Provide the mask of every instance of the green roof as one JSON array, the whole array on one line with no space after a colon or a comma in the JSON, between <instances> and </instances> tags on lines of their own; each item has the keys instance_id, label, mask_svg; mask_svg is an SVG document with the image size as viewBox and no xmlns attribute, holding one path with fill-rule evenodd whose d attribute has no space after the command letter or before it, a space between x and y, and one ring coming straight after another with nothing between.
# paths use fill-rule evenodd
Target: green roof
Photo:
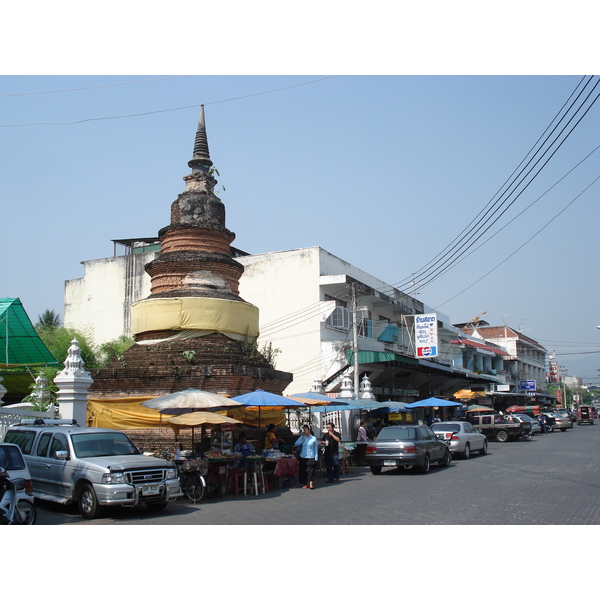
<instances>
[{"instance_id":1,"label":"green roof","mask_svg":"<svg viewBox=\"0 0 600 600\"><path fill-rule=\"evenodd\" d=\"M0 367L36 366L50 364L54 365L59 364L39 337L21 303L19 298L0 298Z\"/></svg>"}]
</instances>

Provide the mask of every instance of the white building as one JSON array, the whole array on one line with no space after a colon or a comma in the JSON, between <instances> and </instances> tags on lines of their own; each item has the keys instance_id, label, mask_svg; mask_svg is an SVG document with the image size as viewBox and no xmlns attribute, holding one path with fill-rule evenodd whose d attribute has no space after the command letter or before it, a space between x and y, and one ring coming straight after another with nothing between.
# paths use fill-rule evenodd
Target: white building
<instances>
[{"instance_id":1,"label":"white building","mask_svg":"<svg viewBox=\"0 0 600 600\"><path fill-rule=\"evenodd\" d=\"M293 373L294 380L285 391L289 394L309 391L314 380L322 381L326 392L339 392L343 376L352 376L354 333L352 322L354 289L356 294L357 316L357 334L360 378L367 373L378 399L393 399L407 402L429 395L448 395L473 383L502 382L491 374L473 374L463 359L464 347L454 343L460 331L451 325L448 317L438 313L439 354L435 359L415 359L412 327L414 315L433 311L418 301L319 247L313 247L251 256L234 250L235 258L246 268L240 282L240 296L260 309L260 329L259 346L269 344L279 352L276 357L277 369ZM150 279L143 266L158 256L159 246L156 239L116 241L114 257L83 262L84 274L82 279L66 281L64 325L88 332L96 345L130 333L130 305L150 294ZM125 247L126 254L117 257L117 246Z\"/></svg>"}]
</instances>

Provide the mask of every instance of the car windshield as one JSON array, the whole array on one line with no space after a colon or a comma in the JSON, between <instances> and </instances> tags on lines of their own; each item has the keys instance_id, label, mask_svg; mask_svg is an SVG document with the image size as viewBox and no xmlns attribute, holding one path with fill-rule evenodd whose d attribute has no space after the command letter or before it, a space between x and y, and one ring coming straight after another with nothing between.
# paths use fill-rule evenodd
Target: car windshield
<instances>
[{"instance_id":1,"label":"car windshield","mask_svg":"<svg viewBox=\"0 0 600 600\"><path fill-rule=\"evenodd\" d=\"M75 455L80 458L91 457L111 456L139 454L139 451L133 444L125 434L118 432L96 432L92 433L72 434L72 439Z\"/></svg>"},{"instance_id":2,"label":"car windshield","mask_svg":"<svg viewBox=\"0 0 600 600\"><path fill-rule=\"evenodd\" d=\"M11 446L0 445L0 467L8 471L15 470L21 470L25 469L25 464L21 453L18 448Z\"/></svg>"},{"instance_id":3,"label":"car windshield","mask_svg":"<svg viewBox=\"0 0 600 600\"><path fill-rule=\"evenodd\" d=\"M380 433L377 437L377 441L402 440L413 440L417 439L416 428L392 427L384 427Z\"/></svg>"},{"instance_id":4,"label":"car windshield","mask_svg":"<svg viewBox=\"0 0 600 600\"><path fill-rule=\"evenodd\" d=\"M460 431L460 425L456 423L452 424L448 423L439 423L433 425L432 429L436 432L451 432L455 433Z\"/></svg>"}]
</instances>

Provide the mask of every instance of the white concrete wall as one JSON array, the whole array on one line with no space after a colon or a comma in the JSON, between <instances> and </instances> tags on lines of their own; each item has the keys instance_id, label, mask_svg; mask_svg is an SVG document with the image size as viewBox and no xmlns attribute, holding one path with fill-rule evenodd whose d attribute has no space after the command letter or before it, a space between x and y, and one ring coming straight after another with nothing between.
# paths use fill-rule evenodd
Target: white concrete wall
<instances>
[{"instance_id":1,"label":"white concrete wall","mask_svg":"<svg viewBox=\"0 0 600 600\"><path fill-rule=\"evenodd\" d=\"M144 270L145 264L157 257L158 253L140 253L131 255L85 261L83 278L65 281L64 308L64 323L66 327L72 327L90 335L93 343L98 345L117 338L122 335L130 335L130 305L150 295L150 278Z\"/></svg>"},{"instance_id":2,"label":"white concrete wall","mask_svg":"<svg viewBox=\"0 0 600 600\"><path fill-rule=\"evenodd\" d=\"M276 358L276 369L301 374L285 390L286 394L310 391L313 379L321 376L320 346L319 247L241 257L236 259L246 268L240 282L240 297L259 308L260 335L258 340L259 346L270 341L273 347L282 351Z\"/></svg>"}]
</instances>

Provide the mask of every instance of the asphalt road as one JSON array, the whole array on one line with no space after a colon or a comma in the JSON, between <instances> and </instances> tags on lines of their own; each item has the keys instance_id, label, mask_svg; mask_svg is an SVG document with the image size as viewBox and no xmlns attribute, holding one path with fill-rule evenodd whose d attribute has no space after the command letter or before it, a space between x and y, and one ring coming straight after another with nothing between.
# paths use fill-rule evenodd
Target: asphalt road
<instances>
[{"instance_id":1,"label":"asphalt road","mask_svg":"<svg viewBox=\"0 0 600 600\"><path fill-rule=\"evenodd\" d=\"M435 525L600 525L600 420L594 426L584 425L562 432L535 436L532 440L502 443L490 442L487 456L474 455L468 460L455 459L447 469L433 466L428 474L389 468L376 477L365 467L356 468L338 483L328 485L319 479L315 491L298 488L274 490L258 497L229 495L219 500L207 500L194 505L181 498L161 512L153 514L142 508L107 510L102 518L90 521L80 518L75 507L63 507L51 503L36 501L39 525L69 524L83 526L102 525Z\"/></svg>"}]
</instances>

